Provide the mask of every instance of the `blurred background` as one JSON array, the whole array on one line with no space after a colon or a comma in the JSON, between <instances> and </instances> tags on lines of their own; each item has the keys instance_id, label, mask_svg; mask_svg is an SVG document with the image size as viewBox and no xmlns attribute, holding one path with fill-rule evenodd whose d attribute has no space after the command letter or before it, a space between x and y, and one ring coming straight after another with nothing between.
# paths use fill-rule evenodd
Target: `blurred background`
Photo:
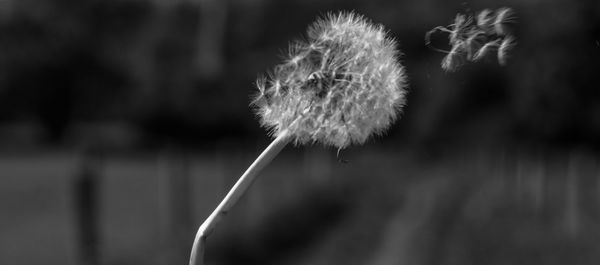
<instances>
[{"instance_id":1,"label":"blurred background","mask_svg":"<svg viewBox=\"0 0 600 265\"><path fill-rule=\"evenodd\" d=\"M287 147L268 167L208 240L207 264L426 264L597 264L600 260L600 59L600 2L595 0L443 1L233 0L0 0L0 264L186 264L195 231L241 174L271 140L248 106L255 79L280 62L289 42L302 37L311 21L329 11L354 10L385 26L399 42L411 87L403 116L385 135L340 152L319 146ZM446 73L439 67L444 54L424 46L424 34L433 27L450 25L456 14L511 6L518 20L510 26L518 42L505 68L492 59L463 67L458 73Z\"/></svg>"}]
</instances>

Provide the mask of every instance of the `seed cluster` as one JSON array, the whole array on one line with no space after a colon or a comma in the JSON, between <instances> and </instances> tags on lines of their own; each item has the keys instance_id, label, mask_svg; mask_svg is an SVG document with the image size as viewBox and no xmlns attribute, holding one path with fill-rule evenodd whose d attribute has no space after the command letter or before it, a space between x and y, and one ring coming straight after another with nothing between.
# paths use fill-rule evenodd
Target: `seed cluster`
<instances>
[{"instance_id":1,"label":"seed cluster","mask_svg":"<svg viewBox=\"0 0 600 265\"><path fill-rule=\"evenodd\" d=\"M467 61L478 62L490 54L496 53L497 58L500 65L505 65L508 56L508 52L515 44L515 39L507 29L506 25L514 22L513 11L509 8L503 7L493 12L488 9L481 10L475 17L462 14L458 14L455 18L454 23L446 27L437 27L426 33L425 40L426 44L430 45L430 35L438 31L447 33L451 47L442 61L441 66L445 71L455 71Z\"/></svg>"},{"instance_id":2,"label":"seed cluster","mask_svg":"<svg viewBox=\"0 0 600 265\"><path fill-rule=\"evenodd\" d=\"M382 133L396 118L405 101L406 80L403 67L398 62L399 53L396 49L396 42L388 36L381 25L374 25L363 17L354 13L343 12L336 14L330 14L314 23L308 30L307 40L290 44L289 54L285 62L275 67L273 72L257 81L258 90L252 104L255 108L263 126L268 127L275 136L285 130L293 137L296 144L319 143L334 146L340 149L350 145L364 143L370 135Z\"/></svg>"}]
</instances>

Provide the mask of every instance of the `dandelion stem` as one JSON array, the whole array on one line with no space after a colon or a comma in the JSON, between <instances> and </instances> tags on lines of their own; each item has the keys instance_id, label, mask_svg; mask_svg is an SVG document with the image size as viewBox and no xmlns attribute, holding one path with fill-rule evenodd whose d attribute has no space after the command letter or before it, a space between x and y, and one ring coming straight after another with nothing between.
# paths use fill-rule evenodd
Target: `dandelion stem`
<instances>
[{"instance_id":1,"label":"dandelion stem","mask_svg":"<svg viewBox=\"0 0 600 265\"><path fill-rule=\"evenodd\" d=\"M275 140L268 146L250 166L238 180L225 197L199 228L195 237L190 256L190 265L203 265L204 261L203 257L204 255L206 239L221 220L229 211L241 197L252 183L262 169L271 162L284 147L291 141L287 130L282 130Z\"/></svg>"}]
</instances>

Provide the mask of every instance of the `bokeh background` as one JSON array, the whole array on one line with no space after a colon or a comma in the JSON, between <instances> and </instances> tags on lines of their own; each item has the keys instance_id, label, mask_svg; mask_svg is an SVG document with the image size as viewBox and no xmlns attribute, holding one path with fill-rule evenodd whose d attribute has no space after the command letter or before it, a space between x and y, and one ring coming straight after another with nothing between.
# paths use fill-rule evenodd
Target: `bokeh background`
<instances>
[{"instance_id":1,"label":"bokeh background","mask_svg":"<svg viewBox=\"0 0 600 265\"><path fill-rule=\"evenodd\" d=\"M289 42L302 37L311 22L330 11L354 10L385 26L399 42L410 83L408 102L402 117L386 135L340 152L319 146L287 147L272 163L208 240L207 264L425 264L598 264L600 260L600 67L600 2L595 0L444 1L233 0L0 0L0 264L186 264L195 231L237 178L271 140L248 106L256 78L280 62ZM492 59L466 66L456 73L444 73L439 66L444 55L424 45L424 34L433 27L451 24L456 14L506 6L514 9L518 21L510 26L518 42L505 68Z\"/></svg>"}]
</instances>

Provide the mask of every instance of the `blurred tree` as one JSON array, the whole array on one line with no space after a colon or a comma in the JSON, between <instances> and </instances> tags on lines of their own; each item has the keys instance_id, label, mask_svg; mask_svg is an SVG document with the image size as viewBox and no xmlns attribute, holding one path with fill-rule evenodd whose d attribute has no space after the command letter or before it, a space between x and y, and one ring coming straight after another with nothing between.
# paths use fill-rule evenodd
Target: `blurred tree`
<instances>
[{"instance_id":1,"label":"blurred tree","mask_svg":"<svg viewBox=\"0 0 600 265\"><path fill-rule=\"evenodd\" d=\"M250 137L263 134L247 104L257 75L278 62L278 54L316 17L332 10L355 10L388 27L399 40L410 79L409 105L401 122L391 134L410 141L434 145L472 139L471 135L490 135L486 141L522 141L569 145L600 144L597 136L600 131L598 78L594 71L599 68L600 40L597 4L592 0L573 3L555 0L542 5L535 0L510 4L516 12L517 22L513 26L518 43L506 69L484 63L465 68L459 73L442 75L438 65L443 55L428 50L423 43L423 35L430 27L450 24L455 13L498 7L492 0L463 5L458 1L443 2L430 0L417 4L384 0L372 2L331 0L313 1L231 0L227 1L205 0L168 1L160 0L88 0L78 1L4 0L0 6L5 15L0 20L0 120L40 120L48 130L49 139L59 139L73 122L98 120L125 121L140 127L153 139L168 137L186 142L206 142L227 135Z\"/></svg>"}]
</instances>

